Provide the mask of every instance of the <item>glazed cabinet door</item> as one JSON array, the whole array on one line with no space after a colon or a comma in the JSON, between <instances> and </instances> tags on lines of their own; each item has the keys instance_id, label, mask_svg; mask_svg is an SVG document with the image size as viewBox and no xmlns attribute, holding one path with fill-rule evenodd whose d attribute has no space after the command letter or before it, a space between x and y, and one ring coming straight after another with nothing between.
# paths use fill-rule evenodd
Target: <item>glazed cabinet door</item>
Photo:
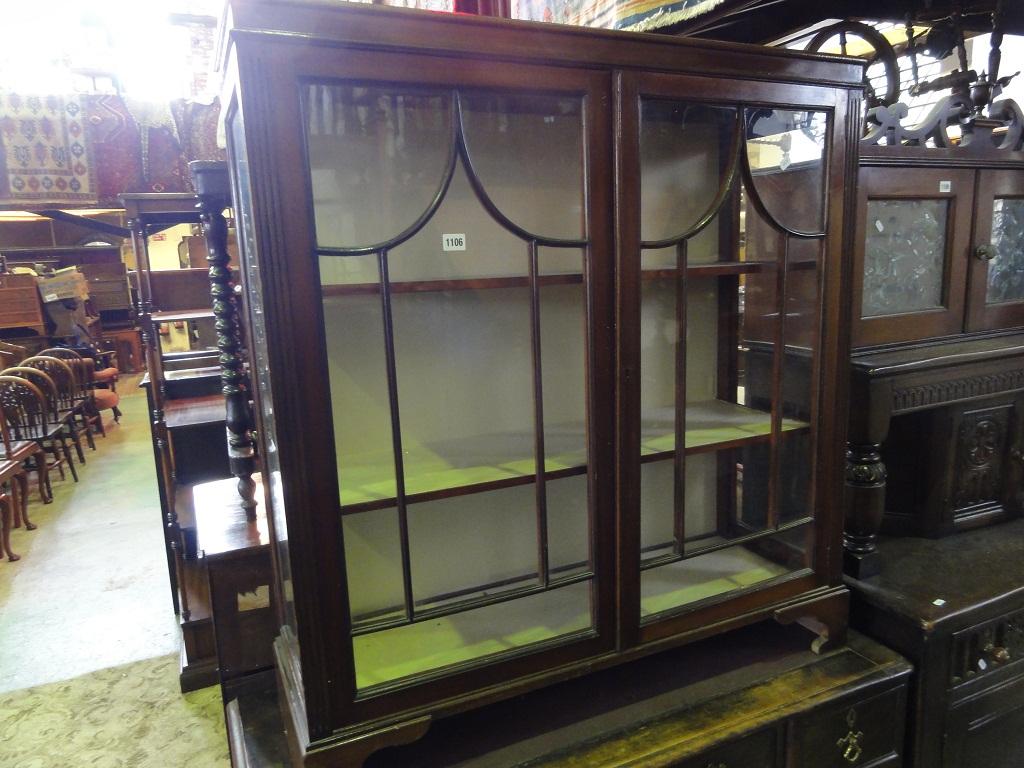
<instances>
[{"instance_id":1,"label":"glazed cabinet door","mask_svg":"<svg viewBox=\"0 0 1024 768\"><path fill-rule=\"evenodd\" d=\"M269 125L291 143L295 166L285 191L288 252L264 255L264 262L310 260L287 286L279 275L261 275L262 292L304 297L277 332L298 351L295 371L270 376L280 406L279 381L296 388L284 396L304 401L288 421L303 428L276 439L283 453L290 440L317 440L298 467L281 453L282 498L288 502L289 486L312 488L301 509L289 504L285 522L292 538L307 537L292 554L297 629L303 656L310 641L335 660L338 678L313 683L331 688L335 727L430 704L614 648L613 520L610 489L612 440L609 88L607 74L526 66L489 70L435 57L353 52L329 62L311 52L289 57L274 76L293 90ZM294 552L317 553L301 584Z\"/></svg>"},{"instance_id":2,"label":"glazed cabinet door","mask_svg":"<svg viewBox=\"0 0 1024 768\"><path fill-rule=\"evenodd\" d=\"M864 167L860 169L853 288L853 347L859 347L958 334L963 328L975 172L968 170L948 169Z\"/></svg>"},{"instance_id":3,"label":"glazed cabinet door","mask_svg":"<svg viewBox=\"0 0 1024 768\"><path fill-rule=\"evenodd\" d=\"M970 247L970 278L967 323L967 330L974 331L1024 326L1024 177L1019 170L980 170L978 174L977 192L975 204L974 239Z\"/></svg>"},{"instance_id":4,"label":"glazed cabinet door","mask_svg":"<svg viewBox=\"0 0 1024 768\"><path fill-rule=\"evenodd\" d=\"M623 520L623 560L636 570L622 577L627 590L623 620L642 642L702 626L710 615L726 618L810 589L828 566L816 553L830 526L818 523L820 391L822 376L823 280L829 247L830 145L834 130L835 94L813 89L744 86L654 75L622 80L623 143L619 171L620 214L620 355L625 372L620 387L621 507L637 511L637 520ZM774 107L772 97L785 98L790 106Z\"/></svg>"}]
</instances>

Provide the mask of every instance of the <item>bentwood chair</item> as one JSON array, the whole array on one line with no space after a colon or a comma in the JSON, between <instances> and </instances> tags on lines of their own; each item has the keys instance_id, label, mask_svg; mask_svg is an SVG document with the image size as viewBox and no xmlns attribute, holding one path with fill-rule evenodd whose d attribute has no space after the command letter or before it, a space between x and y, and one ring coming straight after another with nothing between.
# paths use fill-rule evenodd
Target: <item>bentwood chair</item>
<instances>
[{"instance_id":1,"label":"bentwood chair","mask_svg":"<svg viewBox=\"0 0 1024 768\"><path fill-rule=\"evenodd\" d=\"M60 472L61 478L65 478L63 466L67 465L76 483L78 478L67 442L67 429L59 415L56 405L55 387L47 375L38 369L25 367L16 367L0 372L0 399L13 440L31 440L53 457L49 469L55 468Z\"/></svg>"},{"instance_id":2,"label":"bentwood chair","mask_svg":"<svg viewBox=\"0 0 1024 768\"><path fill-rule=\"evenodd\" d=\"M116 381L118 372L116 368L110 368L97 371L95 362L91 358L82 356L69 348L55 347L41 351L36 357L53 357L62 360L72 367L77 381L76 399L83 404L83 419L91 427L96 429L102 436L106 437L101 411L111 409L115 421L119 421L121 413L118 408L119 396L116 391ZM104 380L100 380L100 375L104 376ZM101 384L106 388L97 388Z\"/></svg>"},{"instance_id":3,"label":"bentwood chair","mask_svg":"<svg viewBox=\"0 0 1024 768\"><path fill-rule=\"evenodd\" d=\"M36 527L28 517L28 472L37 471L40 495L45 504L53 501L48 485L48 466L44 452L36 443L30 440L17 441L12 439L3 408L0 406L0 464L13 463L19 470L13 475L12 488L16 495L13 513L14 517L14 527L19 527L23 520L27 529L33 531Z\"/></svg>"},{"instance_id":4,"label":"bentwood chair","mask_svg":"<svg viewBox=\"0 0 1024 768\"><path fill-rule=\"evenodd\" d=\"M12 525L12 511L16 504L13 492L7 490L4 484L6 475L18 467L17 462L0 462L0 559L6 554L8 560L14 562L20 559L19 555L15 554L11 548L10 539L10 533Z\"/></svg>"},{"instance_id":5,"label":"bentwood chair","mask_svg":"<svg viewBox=\"0 0 1024 768\"><path fill-rule=\"evenodd\" d=\"M80 449L80 437L83 433L89 446L94 451L96 447L92 435L92 419L86 414L89 409L87 401L81 397L78 382L78 374L69 362L55 357L41 356L33 356L22 361L18 367L34 368L43 372L53 381L56 391L58 413L68 429L76 445L80 461L85 464L85 459Z\"/></svg>"}]
</instances>

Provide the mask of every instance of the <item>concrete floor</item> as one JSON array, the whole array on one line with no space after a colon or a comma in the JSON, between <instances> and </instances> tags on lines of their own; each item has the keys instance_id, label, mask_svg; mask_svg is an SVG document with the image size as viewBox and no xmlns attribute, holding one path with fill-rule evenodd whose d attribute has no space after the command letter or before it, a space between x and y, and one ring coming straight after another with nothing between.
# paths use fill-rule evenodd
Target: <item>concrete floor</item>
<instances>
[{"instance_id":1,"label":"concrete floor","mask_svg":"<svg viewBox=\"0 0 1024 768\"><path fill-rule=\"evenodd\" d=\"M180 644L176 618L173 614L162 537L161 520L144 393L125 380L121 405L124 415L120 425L113 424L107 411L107 438L96 437L97 451L86 450L86 466L79 466L80 483L53 475L54 504L43 505L34 491L29 512L38 530L14 529L11 544L22 559L15 563L0 561L0 693L74 677L105 668L177 652Z\"/></svg>"}]
</instances>

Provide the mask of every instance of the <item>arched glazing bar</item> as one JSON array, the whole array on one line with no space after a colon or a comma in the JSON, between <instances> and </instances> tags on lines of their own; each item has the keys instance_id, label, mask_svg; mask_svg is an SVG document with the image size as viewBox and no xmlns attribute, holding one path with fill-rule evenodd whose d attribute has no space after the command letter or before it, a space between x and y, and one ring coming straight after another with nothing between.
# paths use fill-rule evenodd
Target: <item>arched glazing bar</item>
<instances>
[{"instance_id":1,"label":"arched glazing bar","mask_svg":"<svg viewBox=\"0 0 1024 768\"><path fill-rule=\"evenodd\" d=\"M388 400L392 429L392 445L396 485L396 497L402 577L403 610L400 618L361 623L351 631L354 636L458 613L535 594L550 589L593 579L592 567L552 579L549 560L541 352L539 247L586 249L590 247L590 238L560 238L533 233L515 223L503 213L487 192L474 165L467 138L461 97L458 91L450 91L450 142L441 180L427 207L411 225L390 239L367 246L339 247L316 246L316 255L329 257L376 256L383 323ZM447 196L460 160L475 198L495 223L525 243L528 273L531 354L533 370L534 474L537 545L537 584L423 610L417 609L414 598L407 497L404 479L404 455L401 431L394 329L388 259L390 251L415 237L434 218ZM584 184L584 213L587 209L587 192ZM584 234L589 233L589 223L584 217ZM587 147L580 145L585 157Z\"/></svg>"},{"instance_id":2,"label":"arched glazing bar","mask_svg":"<svg viewBox=\"0 0 1024 768\"><path fill-rule=\"evenodd\" d=\"M780 496L779 481L783 412L783 373L786 313L787 271L791 238L822 241L827 234L824 230L806 231L786 226L773 215L760 194L751 168L748 139L759 109L739 104L737 110L728 163L716 196L702 215L685 231L675 236L656 240L641 240L641 249L660 249L672 247L676 248L675 294L676 318L675 375L677 380L674 424L676 449L673 458L673 505L674 511L672 552L640 563L643 571L705 554L716 548L724 548L763 536L760 532L732 539L716 547L702 548L690 554L685 553L686 532L685 515L685 458L686 402L685 390L686 368L685 340L687 308L687 249L690 240L698 235L711 223L734 193L738 180L742 183L752 206L770 227L782 235L782 247L776 262L776 297L778 318L772 343L775 351L772 370L770 456L767 522L766 531L773 533L805 525L806 517L780 525ZM827 201L824 186L818 203L824 216ZM828 157L821 157L822 167L827 167Z\"/></svg>"},{"instance_id":3,"label":"arched glazing bar","mask_svg":"<svg viewBox=\"0 0 1024 768\"><path fill-rule=\"evenodd\" d=\"M767 526L768 530L779 530L781 491L779 486L783 409L783 384L786 347L787 302L790 239L823 241L827 234L824 229L808 231L787 227L770 211L758 189L751 166L748 142L742 158L742 178L752 206L765 222L781 234L783 246L780 253L776 278L776 299L778 303L778 321L773 345L775 350L772 373L770 458ZM744 111L746 115L746 136L750 135L759 109L748 107ZM827 188L823 184L818 203L823 224L827 205ZM820 161L823 170L827 167L829 157L823 156Z\"/></svg>"}]
</instances>

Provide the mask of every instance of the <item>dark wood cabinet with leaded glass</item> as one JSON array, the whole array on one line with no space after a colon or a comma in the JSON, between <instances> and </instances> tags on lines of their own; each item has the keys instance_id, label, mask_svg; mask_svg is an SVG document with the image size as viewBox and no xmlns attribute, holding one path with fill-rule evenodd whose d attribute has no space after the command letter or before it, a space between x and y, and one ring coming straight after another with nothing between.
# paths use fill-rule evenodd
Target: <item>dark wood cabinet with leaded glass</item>
<instances>
[{"instance_id":1,"label":"dark wood cabinet with leaded glass","mask_svg":"<svg viewBox=\"0 0 1024 768\"><path fill-rule=\"evenodd\" d=\"M847 550L848 570L855 575L871 575L876 532L937 536L1021 515L1024 432L1024 363L1021 330L1024 325L1024 163L1017 108L1004 102L1005 125L980 117L964 124L962 141L956 147L944 138L957 113L936 108L933 127L912 137L896 126L888 144L876 145L880 132L870 132L861 149L853 291L851 420L849 434ZM939 146L925 146L929 134Z\"/></svg>"},{"instance_id":2,"label":"dark wood cabinet with leaded glass","mask_svg":"<svg viewBox=\"0 0 1024 768\"><path fill-rule=\"evenodd\" d=\"M372 8L239 0L230 4L224 43L226 126L250 324L263 477L274 544L281 631L276 645L280 691L295 765L357 765L380 746L416 740L432 720L758 620L799 621L816 629L819 647L844 640L848 594L841 582L843 387L836 368L847 355L841 284L860 97L860 66L841 59L664 38Z\"/></svg>"}]
</instances>

